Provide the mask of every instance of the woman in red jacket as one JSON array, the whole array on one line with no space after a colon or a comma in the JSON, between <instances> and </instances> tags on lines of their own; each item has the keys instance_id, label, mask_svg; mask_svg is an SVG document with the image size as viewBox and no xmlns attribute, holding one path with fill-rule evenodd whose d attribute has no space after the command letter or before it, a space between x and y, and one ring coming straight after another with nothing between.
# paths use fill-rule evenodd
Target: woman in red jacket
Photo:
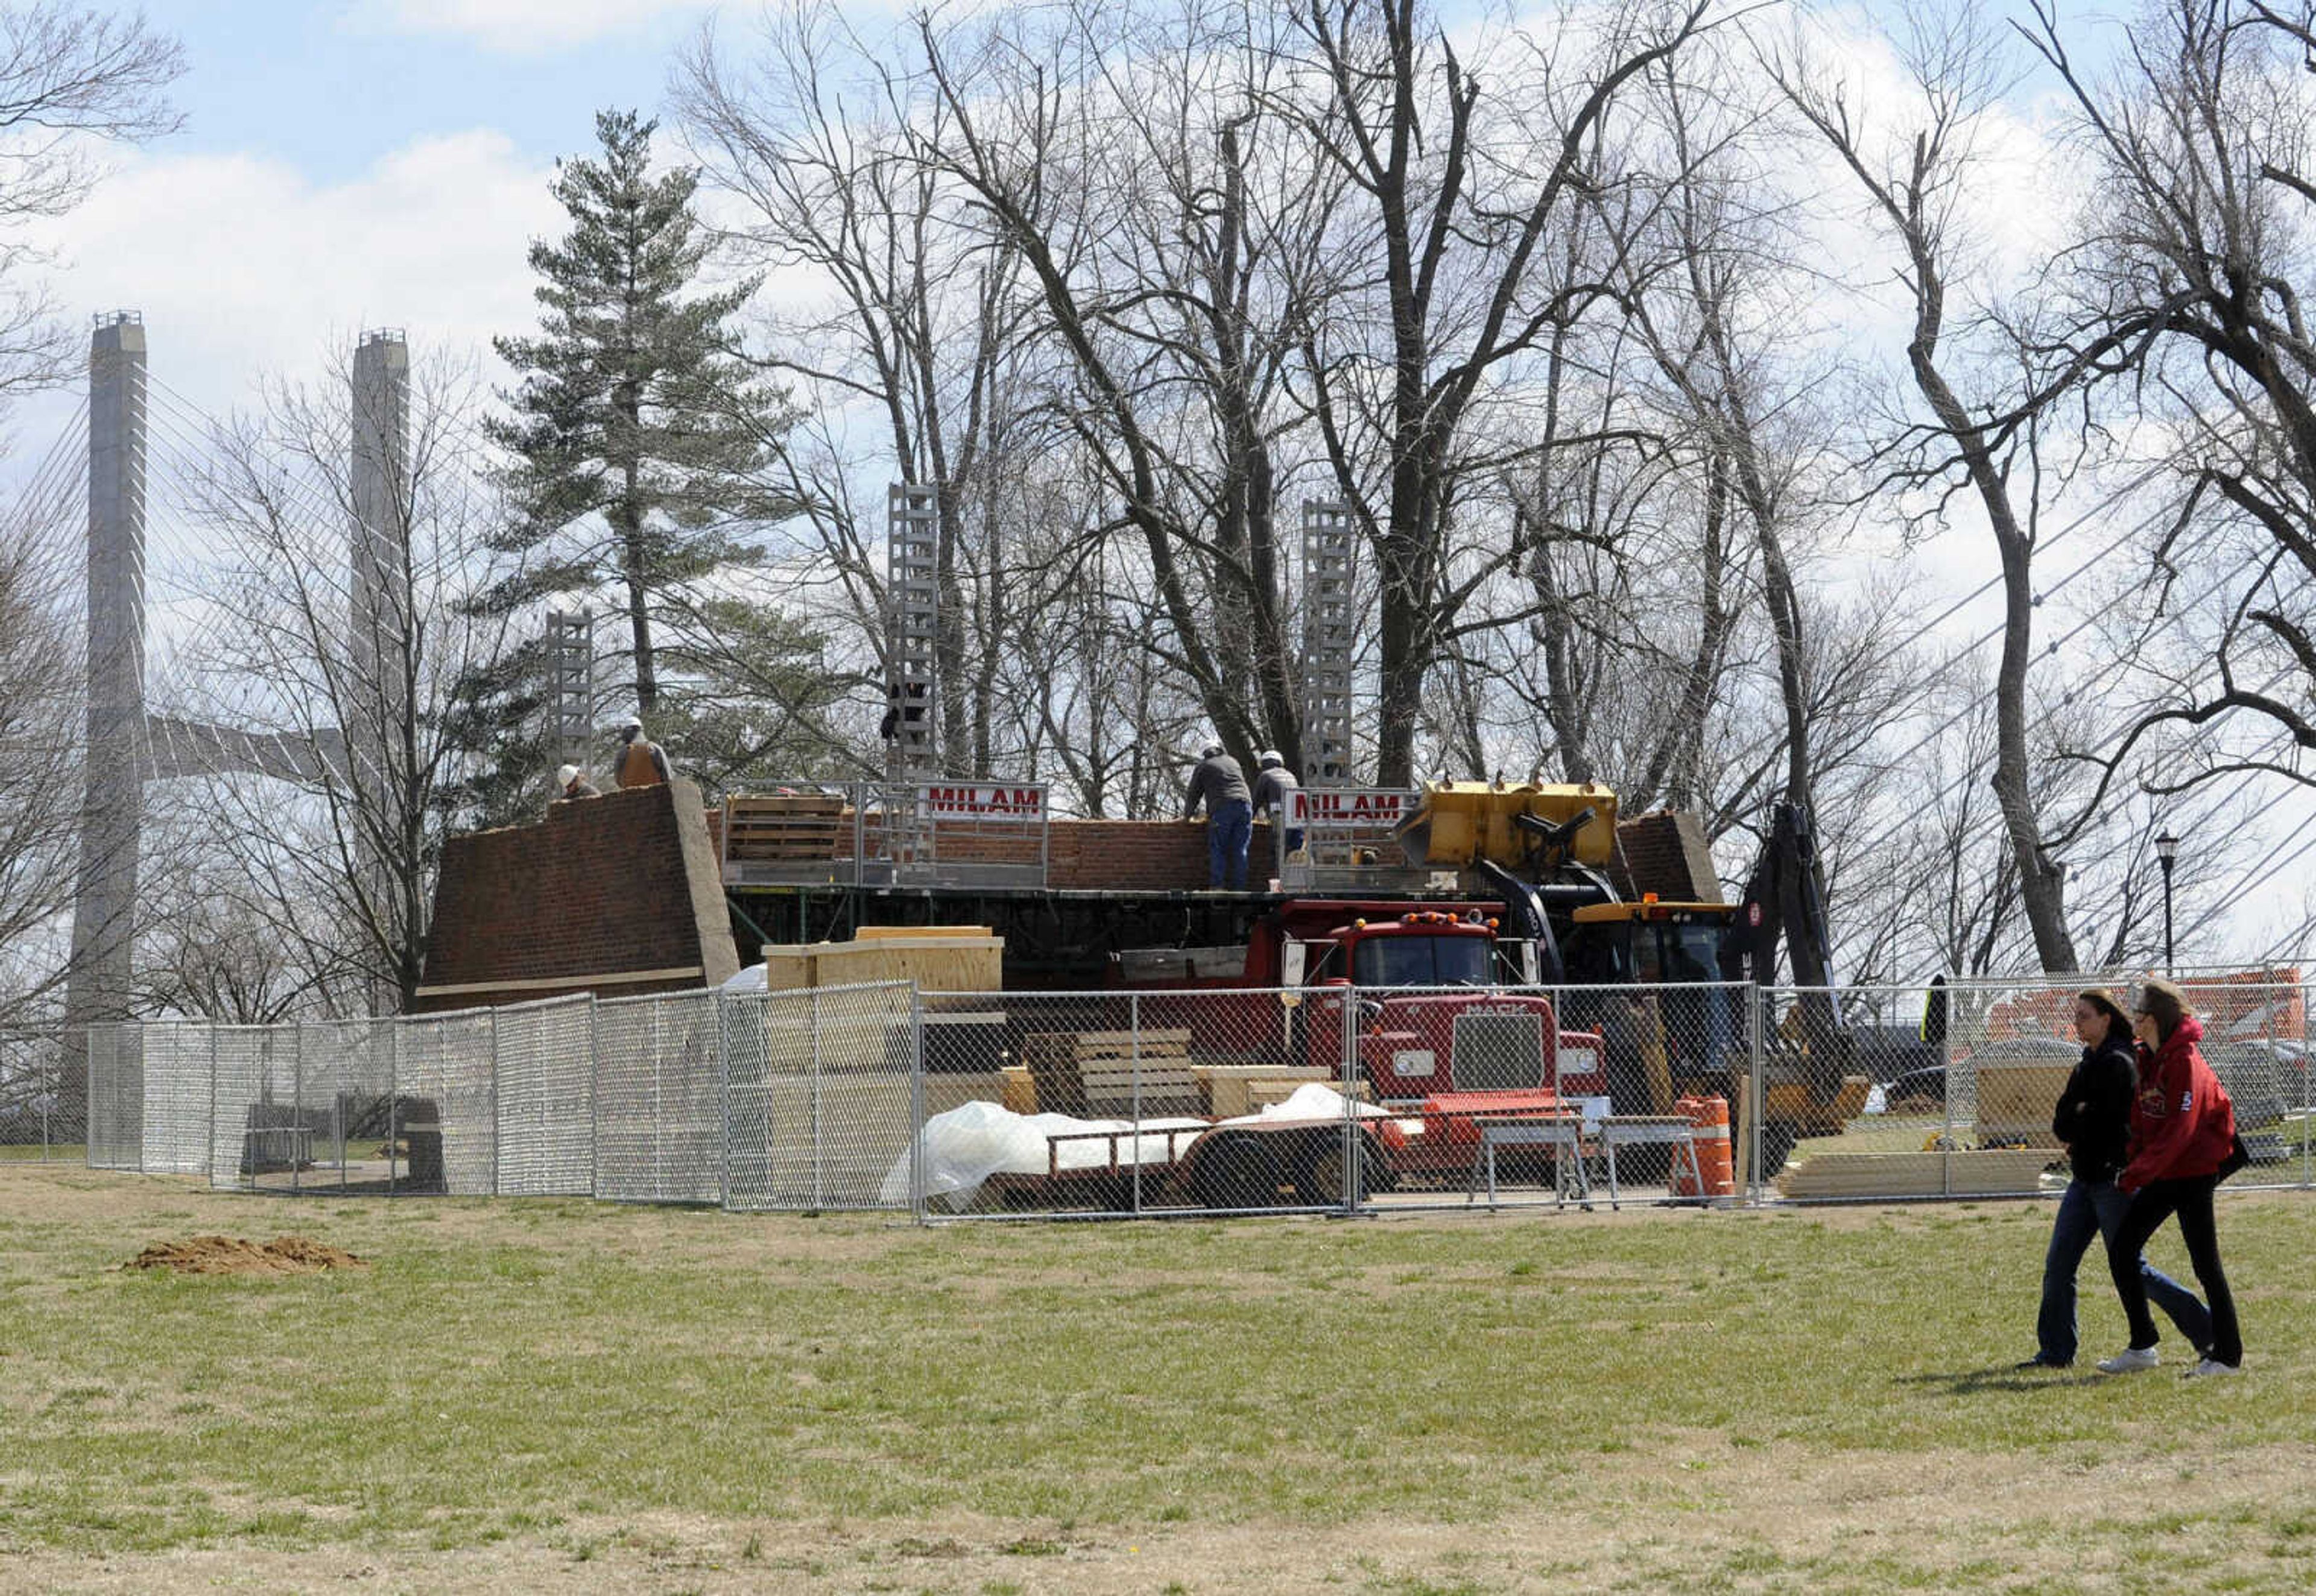
<instances>
[{"instance_id":1,"label":"woman in red jacket","mask_svg":"<svg viewBox=\"0 0 2316 1596\"><path fill-rule=\"evenodd\" d=\"M2234 1115L2228 1096L2197 1049L2204 1032L2176 985L2151 980L2142 989L2134 1016L2134 1035L2139 1043L2137 1089L2132 1109L2128 1161L2117 1182L2132 1197L2131 1205L2109 1245L2110 1271L2130 1324L2130 1348L2097 1366L2104 1372L2119 1373L2155 1367L2157 1336L2140 1267L2142 1248L2165 1219L2178 1213L2180 1234L2211 1314L2212 1344L2190 1376L2240 1374L2242 1352L2238 1319L2216 1244L2213 1198L2235 1141Z\"/></svg>"}]
</instances>

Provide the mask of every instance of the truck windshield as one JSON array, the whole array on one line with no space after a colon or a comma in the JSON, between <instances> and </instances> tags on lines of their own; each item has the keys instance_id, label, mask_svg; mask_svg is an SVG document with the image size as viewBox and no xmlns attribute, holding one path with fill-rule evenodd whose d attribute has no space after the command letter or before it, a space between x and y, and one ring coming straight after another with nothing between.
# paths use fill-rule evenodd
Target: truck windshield
<instances>
[{"instance_id":1,"label":"truck windshield","mask_svg":"<svg viewBox=\"0 0 2316 1596\"><path fill-rule=\"evenodd\" d=\"M1489 985L1491 940L1482 936L1381 936L1363 938L1357 945L1353 969L1355 983L1360 986L1391 987Z\"/></svg>"}]
</instances>

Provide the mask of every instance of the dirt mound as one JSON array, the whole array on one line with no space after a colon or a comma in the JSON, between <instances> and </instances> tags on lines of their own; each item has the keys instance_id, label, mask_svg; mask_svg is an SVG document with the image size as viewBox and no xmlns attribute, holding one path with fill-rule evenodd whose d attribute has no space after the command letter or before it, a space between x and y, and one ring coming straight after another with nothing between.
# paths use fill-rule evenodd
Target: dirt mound
<instances>
[{"instance_id":1,"label":"dirt mound","mask_svg":"<svg viewBox=\"0 0 2316 1596\"><path fill-rule=\"evenodd\" d=\"M305 1273L332 1269L367 1268L367 1262L348 1252L298 1236L283 1236L262 1246L245 1239L218 1236L198 1236L184 1241L153 1244L122 1267L129 1270L162 1269L192 1274Z\"/></svg>"}]
</instances>

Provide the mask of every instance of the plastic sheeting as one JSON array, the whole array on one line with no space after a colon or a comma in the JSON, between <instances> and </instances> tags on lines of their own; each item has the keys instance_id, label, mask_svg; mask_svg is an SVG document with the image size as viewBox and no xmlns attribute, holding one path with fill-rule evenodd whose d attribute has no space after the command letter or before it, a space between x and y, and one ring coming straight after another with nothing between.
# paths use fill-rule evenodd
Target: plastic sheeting
<instances>
[{"instance_id":1,"label":"plastic sheeting","mask_svg":"<svg viewBox=\"0 0 2316 1596\"><path fill-rule=\"evenodd\" d=\"M1022 1115L978 1099L926 1120L920 1134L926 1201L939 1201L956 1212L969 1207L983 1184L997 1174L1044 1175L1056 1166L1070 1170L1109 1164L1112 1145L1105 1139L1072 1140L1050 1148L1048 1138L1088 1132L1122 1132L1115 1155L1119 1166L1164 1164L1169 1158L1169 1130L1206 1128L1210 1122L1196 1118L1146 1119L1143 1121L1087 1120L1055 1113ZM1350 1105L1341 1095L1323 1084L1302 1085L1286 1099L1252 1114L1213 1123L1225 1125L1282 1120L1306 1121L1341 1120L1350 1109L1362 1118L1386 1117L1382 1111L1366 1104ZM885 1178L880 1195L884 1204L899 1207L910 1205L911 1153L905 1148Z\"/></svg>"}]
</instances>

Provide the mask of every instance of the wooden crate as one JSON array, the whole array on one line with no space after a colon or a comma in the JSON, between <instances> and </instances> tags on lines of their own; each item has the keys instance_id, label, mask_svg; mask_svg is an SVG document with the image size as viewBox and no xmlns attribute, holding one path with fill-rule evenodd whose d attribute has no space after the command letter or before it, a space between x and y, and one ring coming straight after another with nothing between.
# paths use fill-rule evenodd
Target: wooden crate
<instances>
[{"instance_id":1,"label":"wooden crate","mask_svg":"<svg viewBox=\"0 0 2316 1596\"><path fill-rule=\"evenodd\" d=\"M1981 1139L2019 1139L2034 1147L2054 1148L2060 1145L2051 1130L2053 1114L2073 1065L2062 1061L2048 1064L1988 1065L1976 1071L1976 1133Z\"/></svg>"},{"instance_id":2,"label":"wooden crate","mask_svg":"<svg viewBox=\"0 0 2316 1596\"><path fill-rule=\"evenodd\" d=\"M1323 1068L1250 1064L1244 1065L1195 1064L1191 1071L1204 1091L1207 1112L1215 1118L1241 1117L1254 1111L1251 1095L1256 1086L1284 1083L1290 1091L1307 1082L1330 1083L1335 1078L1334 1073Z\"/></svg>"},{"instance_id":3,"label":"wooden crate","mask_svg":"<svg viewBox=\"0 0 2316 1596\"><path fill-rule=\"evenodd\" d=\"M991 993L1002 989L1003 940L995 936L951 935L936 937L893 938L814 944L814 986L822 988L885 981L914 980L924 992Z\"/></svg>"},{"instance_id":4,"label":"wooden crate","mask_svg":"<svg viewBox=\"0 0 2316 1596\"><path fill-rule=\"evenodd\" d=\"M784 991L807 989L814 985L813 950L809 944L768 944L762 949L767 990Z\"/></svg>"},{"instance_id":5,"label":"wooden crate","mask_svg":"<svg viewBox=\"0 0 2316 1596\"><path fill-rule=\"evenodd\" d=\"M1002 1068L1002 1105L1010 1112L1024 1115L1031 1115L1040 1112L1033 1077L1027 1066L1009 1065Z\"/></svg>"},{"instance_id":6,"label":"wooden crate","mask_svg":"<svg viewBox=\"0 0 2316 1596\"><path fill-rule=\"evenodd\" d=\"M2041 1148L1901 1153L1813 1155L1786 1169L1775 1182L1786 1197L1846 1198L2012 1194L2039 1191L2041 1173L2053 1155Z\"/></svg>"}]
</instances>

